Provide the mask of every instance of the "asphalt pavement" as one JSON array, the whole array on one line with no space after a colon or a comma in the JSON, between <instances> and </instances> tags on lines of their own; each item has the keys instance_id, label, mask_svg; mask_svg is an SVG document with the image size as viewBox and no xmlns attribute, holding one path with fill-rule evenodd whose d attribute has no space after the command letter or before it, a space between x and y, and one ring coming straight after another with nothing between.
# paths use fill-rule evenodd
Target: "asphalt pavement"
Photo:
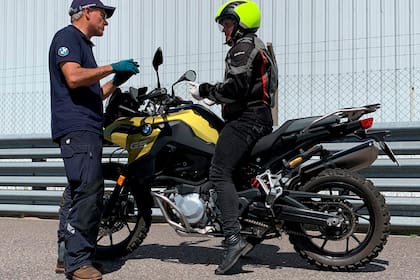
<instances>
[{"instance_id":1,"label":"asphalt pavement","mask_svg":"<svg viewBox=\"0 0 420 280\"><path fill-rule=\"evenodd\" d=\"M307 263L295 253L287 238L268 240L258 246L246 257L241 259L228 276L217 276L213 274L222 255L222 249L220 245L221 238L193 237L179 237L167 224L155 223L142 246L125 258L102 262L106 270L102 279L116 280L135 279L157 280L198 279L289 279L315 280L325 279L334 280L343 279L350 280L393 279L397 280L420 279L420 236L404 236L392 235L381 254L370 264L363 268L353 272L341 272L321 271ZM66 279L63 275L55 274L54 269L56 258L56 231L59 221L33 218L0 218L0 280L18 279L45 280Z\"/></svg>"}]
</instances>

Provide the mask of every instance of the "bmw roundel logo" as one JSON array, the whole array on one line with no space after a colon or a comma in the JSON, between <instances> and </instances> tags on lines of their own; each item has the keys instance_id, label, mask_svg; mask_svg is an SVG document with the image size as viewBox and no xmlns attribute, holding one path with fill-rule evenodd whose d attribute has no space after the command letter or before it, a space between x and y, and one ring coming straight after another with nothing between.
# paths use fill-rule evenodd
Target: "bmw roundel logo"
<instances>
[{"instance_id":1,"label":"bmw roundel logo","mask_svg":"<svg viewBox=\"0 0 420 280\"><path fill-rule=\"evenodd\" d=\"M67 56L69 53L69 49L66 47L60 47L58 50L58 55L62 57Z\"/></svg>"},{"instance_id":2,"label":"bmw roundel logo","mask_svg":"<svg viewBox=\"0 0 420 280\"><path fill-rule=\"evenodd\" d=\"M142 135L147 136L151 134L153 129L152 130L152 126L149 124L145 124L141 126L141 131Z\"/></svg>"}]
</instances>

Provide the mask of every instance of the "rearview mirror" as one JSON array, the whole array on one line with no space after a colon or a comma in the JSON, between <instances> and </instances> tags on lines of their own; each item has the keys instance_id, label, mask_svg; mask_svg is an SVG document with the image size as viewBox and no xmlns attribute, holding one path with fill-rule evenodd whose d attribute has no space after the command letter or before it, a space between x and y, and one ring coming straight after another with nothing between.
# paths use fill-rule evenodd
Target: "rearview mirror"
<instances>
[{"instance_id":1,"label":"rearview mirror","mask_svg":"<svg viewBox=\"0 0 420 280\"><path fill-rule=\"evenodd\" d=\"M180 82L185 81L195 81L196 79L196 72L193 70L188 70L172 85L172 91L171 89L172 95L173 97L174 95L174 86Z\"/></svg>"},{"instance_id":2,"label":"rearview mirror","mask_svg":"<svg viewBox=\"0 0 420 280\"><path fill-rule=\"evenodd\" d=\"M162 49L159 47L155 52L153 59L152 64L155 70L157 77L157 87L160 88L160 80L158 71L158 67L163 63L163 56Z\"/></svg>"},{"instance_id":3,"label":"rearview mirror","mask_svg":"<svg viewBox=\"0 0 420 280\"><path fill-rule=\"evenodd\" d=\"M174 85L182 81L195 81L196 79L196 72L193 70L189 70L185 72L174 84Z\"/></svg>"},{"instance_id":4,"label":"rearview mirror","mask_svg":"<svg viewBox=\"0 0 420 280\"><path fill-rule=\"evenodd\" d=\"M159 47L156 51L154 55L152 63L155 70L156 71L157 71L159 66L163 63L163 58L162 49Z\"/></svg>"},{"instance_id":5,"label":"rearview mirror","mask_svg":"<svg viewBox=\"0 0 420 280\"><path fill-rule=\"evenodd\" d=\"M195 81L196 79L196 72L193 70L187 70L189 71L185 72L184 77L185 75L185 80L190 81Z\"/></svg>"}]
</instances>

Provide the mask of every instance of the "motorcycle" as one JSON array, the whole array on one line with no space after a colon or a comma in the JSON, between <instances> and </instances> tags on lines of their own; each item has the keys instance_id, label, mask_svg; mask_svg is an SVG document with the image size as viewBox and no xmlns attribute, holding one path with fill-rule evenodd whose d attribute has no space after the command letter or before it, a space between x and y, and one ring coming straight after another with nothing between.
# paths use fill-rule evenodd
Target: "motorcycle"
<instances>
[{"instance_id":1,"label":"motorcycle","mask_svg":"<svg viewBox=\"0 0 420 280\"><path fill-rule=\"evenodd\" d=\"M288 120L272 133L259 140L248 157L235 172L234 180L239 198L240 210L241 235L254 246L267 239L280 237L286 233L297 252L310 263L323 269L336 270L350 270L366 265L382 251L390 233L390 215L384 198L371 181L361 176L358 171L370 166L376 159L380 149L393 161L399 164L393 153L384 140L390 131L369 131L373 122L373 117L360 118L381 108L379 104L341 109L325 115ZM164 62L160 47L154 55L153 64L157 77L158 87L147 93L147 88L131 89L126 92L118 91L112 95L106 108L105 140L120 147L127 155L127 161L111 160L103 164L105 179L115 181L115 186L105 191L103 212L98 237L97 258L112 258L124 256L139 247L147 235L152 221L152 209L158 206L165 221L181 236L223 236L216 192L208 179L209 169L216 142L224 123L220 118L205 106L179 98L174 93L174 86L182 82L195 80L196 74L191 70L182 75L172 86L170 91L160 85L158 68ZM341 141L349 136L359 140L354 146L337 151L329 151L323 143Z\"/></svg>"}]
</instances>

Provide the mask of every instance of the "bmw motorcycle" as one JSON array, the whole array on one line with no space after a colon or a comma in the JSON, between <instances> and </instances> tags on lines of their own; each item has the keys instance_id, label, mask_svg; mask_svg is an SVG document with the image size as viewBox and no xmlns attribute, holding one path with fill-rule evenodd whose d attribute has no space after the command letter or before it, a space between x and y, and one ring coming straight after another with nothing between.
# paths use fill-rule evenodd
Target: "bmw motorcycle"
<instances>
[{"instance_id":1,"label":"bmw motorcycle","mask_svg":"<svg viewBox=\"0 0 420 280\"><path fill-rule=\"evenodd\" d=\"M323 269L336 270L350 270L366 265L380 253L386 244L390 229L390 215L384 198L371 181L361 176L358 172L374 163L381 149L392 161L398 163L393 153L384 140L390 131L368 131L374 121L372 117L362 118L362 116L375 112L381 105L375 104L360 107L346 108L324 115L288 120L273 132L258 141L249 156L235 172L234 177L240 204L241 235L254 245L287 234L296 251L310 263ZM97 256L101 258L121 257L138 248L146 237L152 222L152 210L160 209L161 216L179 234L184 236L197 235L219 237L223 236L216 192L208 179L209 169L216 142L224 123L220 118L205 106L181 99L174 94L174 85L182 82L195 80L195 71L187 71L169 90L160 86L158 67L163 63L162 52L159 47L153 59L153 66L157 75L157 88L147 92L147 88L131 89L126 92L117 91L110 99L106 111L104 138L108 143L120 147L108 161L103 164L105 179L114 185L106 188L103 211L98 238ZM342 141L350 137L358 140L354 146L337 151L329 150L324 143Z\"/></svg>"}]
</instances>

